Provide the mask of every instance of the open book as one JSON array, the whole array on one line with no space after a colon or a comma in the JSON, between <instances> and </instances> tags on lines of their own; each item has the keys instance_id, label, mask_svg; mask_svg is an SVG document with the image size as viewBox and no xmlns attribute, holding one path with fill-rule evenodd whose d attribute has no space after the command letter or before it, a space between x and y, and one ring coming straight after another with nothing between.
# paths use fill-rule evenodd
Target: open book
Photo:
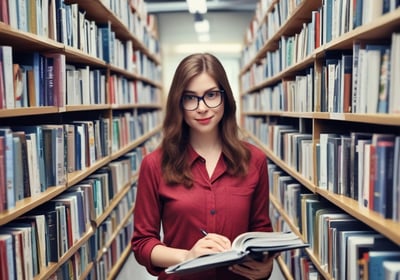
<instances>
[{"instance_id":1,"label":"open book","mask_svg":"<svg viewBox=\"0 0 400 280\"><path fill-rule=\"evenodd\" d=\"M277 253L283 251L300 248L308 247L310 245L305 243L295 234L291 232L246 232L236 237L232 244L231 250L212 254L205 255L189 260L185 261L173 266L168 267L165 271L168 274L176 273L183 274L192 273L217 267L230 265L244 262L247 258L262 259L264 255Z\"/></svg>"}]
</instances>

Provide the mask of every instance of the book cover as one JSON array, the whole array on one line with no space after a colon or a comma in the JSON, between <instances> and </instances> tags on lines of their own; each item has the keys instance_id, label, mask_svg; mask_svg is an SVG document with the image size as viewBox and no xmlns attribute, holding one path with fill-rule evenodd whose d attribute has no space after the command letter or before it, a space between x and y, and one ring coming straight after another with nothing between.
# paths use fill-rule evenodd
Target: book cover
<instances>
[{"instance_id":1,"label":"book cover","mask_svg":"<svg viewBox=\"0 0 400 280\"><path fill-rule=\"evenodd\" d=\"M3 45L1 46L0 47L0 52L2 53L3 73L4 88L5 100L5 108L10 109L16 108L15 107L14 87L13 78L13 62L12 47Z\"/></svg>"},{"instance_id":2,"label":"book cover","mask_svg":"<svg viewBox=\"0 0 400 280\"><path fill-rule=\"evenodd\" d=\"M39 270L42 271L47 265L46 256L46 252L48 249L48 247L46 247L46 224L45 215L43 214L33 214L29 213L29 214L23 216L16 221L27 221L34 222L36 227L37 243L37 254Z\"/></svg>"},{"instance_id":3,"label":"book cover","mask_svg":"<svg viewBox=\"0 0 400 280\"><path fill-rule=\"evenodd\" d=\"M385 239L382 235L378 233L370 233L366 234L358 234L349 236L347 240L347 254L348 264L346 267L346 273L347 279L364 279L360 277L360 270L358 262L362 253L368 250L373 247L373 245L377 239Z\"/></svg>"},{"instance_id":4,"label":"book cover","mask_svg":"<svg viewBox=\"0 0 400 280\"><path fill-rule=\"evenodd\" d=\"M19 138L21 145L21 164L20 169L22 172L22 192L17 192L16 195L16 200L20 200L26 197L30 197L31 196L30 189L30 183L28 161L28 154L26 138L25 132L21 131L13 131L13 136Z\"/></svg>"},{"instance_id":5,"label":"book cover","mask_svg":"<svg viewBox=\"0 0 400 280\"><path fill-rule=\"evenodd\" d=\"M260 254L273 254L279 252L300 248L308 247L308 244L304 243L298 236L290 232L248 232L240 235L232 242L232 250L219 253L212 254L201 256L169 267L164 271L168 274L178 273L179 274L184 274L193 273L217 267L245 262L246 257L258 258Z\"/></svg>"},{"instance_id":6,"label":"book cover","mask_svg":"<svg viewBox=\"0 0 400 280\"><path fill-rule=\"evenodd\" d=\"M352 92L352 87L353 65L353 56L351 55L344 54L342 57L342 66L343 74L341 92L342 90L342 99L340 103L342 109L338 112L349 113L350 113L352 108L351 104Z\"/></svg>"},{"instance_id":7,"label":"book cover","mask_svg":"<svg viewBox=\"0 0 400 280\"><path fill-rule=\"evenodd\" d=\"M40 164L39 163L39 157L37 147L37 138L35 133L27 133L26 136L27 149L28 161L29 185L29 190L26 190L26 192L29 192L30 196L33 196L41 193L41 191L40 172L36 172L39 168Z\"/></svg>"},{"instance_id":8,"label":"book cover","mask_svg":"<svg viewBox=\"0 0 400 280\"><path fill-rule=\"evenodd\" d=\"M384 271L383 262L385 261L392 260L400 261L400 252L392 251L370 251L368 254L368 261L369 259L368 268L368 279L384 279Z\"/></svg>"},{"instance_id":9,"label":"book cover","mask_svg":"<svg viewBox=\"0 0 400 280\"><path fill-rule=\"evenodd\" d=\"M394 280L399 279L400 275L400 260L396 261L386 260L387 261L383 261L384 277L384 279L389 280Z\"/></svg>"},{"instance_id":10,"label":"book cover","mask_svg":"<svg viewBox=\"0 0 400 280\"><path fill-rule=\"evenodd\" d=\"M333 193L338 193L338 184L339 164L339 160L338 162L339 154L339 150L341 138L339 137L330 137L328 138L327 149L327 175L328 191L330 191Z\"/></svg>"},{"instance_id":11,"label":"book cover","mask_svg":"<svg viewBox=\"0 0 400 280\"><path fill-rule=\"evenodd\" d=\"M377 142L375 147L376 153L376 167L375 178L373 188L373 210L378 212L385 218L392 218L392 212L393 206L392 202L393 192L393 182L394 140L394 135L393 138L386 140Z\"/></svg>"},{"instance_id":12,"label":"book cover","mask_svg":"<svg viewBox=\"0 0 400 280\"><path fill-rule=\"evenodd\" d=\"M365 80L363 80L366 84L366 92L361 92L361 96L363 100L367 100L361 105L365 104L366 105L365 109L361 108L361 112L372 113L377 113L378 109L379 92L381 72L383 57L387 49L389 49L389 45L381 44L380 45L374 44L366 44L365 48L366 52L366 61L365 67L368 69L366 75Z\"/></svg>"},{"instance_id":13,"label":"book cover","mask_svg":"<svg viewBox=\"0 0 400 280\"><path fill-rule=\"evenodd\" d=\"M371 140L372 138L372 133L364 132L351 132L350 135L351 139L350 156L350 197L354 199L354 200L358 200L359 198L359 190L358 179L359 173L361 174L363 173L358 171L360 169L362 165L359 166L359 159L360 151L358 141L362 139L367 139Z\"/></svg>"},{"instance_id":14,"label":"book cover","mask_svg":"<svg viewBox=\"0 0 400 280\"><path fill-rule=\"evenodd\" d=\"M388 107L390 83L390 48L388 47L382 55L380 72L379 87L377 111L379 113L388 113Z\"/></svg>"},{"instance_id":15,"label":"book cover","mask_svg":"<svg viewBox=\"0 0 400 280\"><path fill-rule=\"evenodd\" d=\"M11 129L6 127L0 127L0 137L4 137L4 144L5 168L6 190L6 209L11 209L15 207L15 202L16 202L14 190L14 153L13 149L14 147L13 141L13 137Z\"/></svg>"},{"instance_id":16,"label":"book cover","mask_svg":"<svg viewBox=\"0 0 400 280\"><path fill-rule=\"evenodd\" d=\"M54 203L49 202L35 209L34 212L36 214L44 214L46 223L46 248L50 249L46 251L46 259L47 263L54 262L58 262L60 257L59 242L59 238L60 234L58 226L58 215Z\"/></svg>"},{"instance_id":17,"label":"book cover","mask_svg":"<svg viewBox=\"0 0 400 280\"><path fill-rule=\"evenodd\" d=\"M10 229L6 227L1 227L0 229L0 233L3 234L11 234L12 238L12 247L13 245L12 251L13 259L15 262L14 266L15 268L15 274L16 279L24 279L25 275L24 273L25 267L23 251L23 232L22 230L14 229Z\"/></svg>"},{"instance_id":18,"label":"book cover","mask_svg":"<svg viewBox=\"0 0 400 280\"><path fill-rule=\"evenodd\" d=\"M5 145L4 140L5 142L4 136L0 136L0 212L6 209L7 205L6 192L7 192L6 185L5 157Z\"/></svg>"},{"instance_id":19,"label":"book cover","mask_svg":"<svg viewBox=\"0 0 400 280\"><path fill-rule=\"evenodd\" d=\"M393 194L392 203L393 206L392 217L395 221L400 221L400 136L396 136L395 140L394 151L394 157L393 178L393 183L392 190Z\"/></svg>"},{"instance_id":20,"label":"book cover","mask_svg":"<svg viewBox=\"0 0 400 280\"><path fill-rule=\"evenodd\" d=\"M35 270L34 266L34 262L32 252L33 248L34 240L32 240L33 235L32 234L32 226L28 224L14 224L14 221L13 223L9 223L2 227L2 230L6 228L13 231L17 230L22 232L22 257L23 269L25 277L25 279L32 279L34 275Z\"/></svg>"},{"instance_id":21,"label":"book cover","mask_svg":"<svg viewBox=\"0 0 400 280\"><path fill-rule=\"evenodd\" d=\"M24 196L23 195L24 188L23 183L23 175L24 177L23 171L22 152L22 148L20 138L13 135L13 156L14 184L14 197L15 201L21 200Z\"/></svg>"},{"instance_id":22,"label":"book cover","mask_svg":"<svg viewBox=\"0 0 400 280\"><path fill-rule=\"evenodd\" d=\"M14 279L15 272L14 261L14 256L12 246L13 248L13 242L12 235L10 234L6 234L2 233L4 234L0 234L0 265L1 271L0 273L1 279Z\"/></svg>"},{"instance_id":23,"label":"book cover","mask_svg":"<svg viewBox=\"0 0 400 280\"><path fill-rule=\"evenodd\" d=\"M8 7L8 1L6 0L0 0L0 20L6 24L10 24L9 20Z\"/></svg>"}]
</instances>

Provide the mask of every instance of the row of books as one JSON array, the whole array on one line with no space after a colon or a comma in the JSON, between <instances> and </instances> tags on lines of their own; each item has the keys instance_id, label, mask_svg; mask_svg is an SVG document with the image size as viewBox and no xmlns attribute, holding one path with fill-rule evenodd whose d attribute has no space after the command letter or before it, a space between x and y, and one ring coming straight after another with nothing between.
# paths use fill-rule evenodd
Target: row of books
<instances>
[{"instance_id":1,"label":"row of books","mask_svg":"<svg viewBox=\"0 0 400 280\"><path fill-rule=\"evenodd\" d=\"M330 274L334 279L362 279L364 274L368 279L385 279L385 275L395 272L390 270L386 267L385 261L392 260L397 260L397 267L400 263L400 247L353 217L331 206L316 195L312 194L303 194L301 198L302 215L303 219L304 229L303 235L310 242L314 252L317 255L322 268ZM366 242L365 237L369 240Z\"/></svg>"},{"instance_id":2,"label":"row of books","mask_svg":"<svg viewBox=\"0 0 400 280\"><path fill-rule=\"evenodd\" d=\"M0 243L2 253L0 260L3 279L31 279L43 272L50 263L56 263L92 229L92 223L99 223L93 243L94 247L89 255L95 256L100 249L111 240L112 234L125 217L131 213L136 193L136 185L129 186L129 190L126 194L110 212L105 221L98 220L101 215L108 209L113 198L125 188L127 183L132 182L132 174L138 170L132 170L131 161L138 160L133 150L130 158L126 157L112 162L106 167L91 175L83 181L71 187L65 192L17 219L0 227ZM104 230L108 227L111 231ZM127 243L123 244L126 248Z\"/></svg>"},{"instance_id":3,"label":"row of books","mask_svg":"<svg viewBox=\"0 0 400 280\"><path fill-rule=\"evenodd\" d=\"M66 279L81 279L94 280L96 279L96 275L92 265L96 255L95 251L90 248L94 247L92 243L94 239L92 236L88 241L81 245L71 258L61 265L61 267L48 278L49 280Z\"/></svg>"},{"instance_id":4,"label":"row of books","mask_svg":"<svg viewBox=\"0 0 400 280\"><path fill-rule=\"evenodd\" d=\"M310 133L300 133L296 127L289 125L270 124L260 117L245 117L246 129L259 138L261 142L277 156L311 182L315 182L318 188L350 197L357 201L363 206L380 213L382 217L400 221L399 193L400 183L400 136L396 134L363 132L353 131L348 134L330 133L320 133L317 139L313 139ZM315 173L313 163L315 145L316 160Z\"/></svg>"},{"instance_id":5,"label":"row of books","mask_svg":"<svg viewBox=\"0 0 400 280\"><path fill-rule=\"evenodd\" d=\"M302 2L298 0L285 0L273 1L266 0L260 1L257 6L256 15L252 20L245 34L245 39L246 47L242 54L242 65L247 64L251 58L255 56L258 51L261 50L264 45L281 27L293 13L300 4Z\"/></svg>"},{"instance_id":6,"label":"row of books","mask_svg":"<svg viewBox=\"0 0 400 280\"><path fill-rule=\"evenodd\" d=\"M97 45L90 33L96 29L95 22L86 18L85 12L79 7L77 3L67 3L62 0L36 1L21 0L17 1L4 0L2 3L2 12L0 16L0 21L5 23L16 29L52 39L74 47L96 56L94 51ZM141 42L151 51L155 54L159 53L159 48L157 38L154 38L148 30L147 14L142 18L136 11L136 7L132 7L131 1L113 1L115 4L107 6L129 30ZM145 6L142 3L140 7ZM143 14L143 7L141 10Z\"/></svg>"},{"instance_id":7,"label":"row of books","mask_svg":"<svg viewBox=\"0 0 400 280\"><path fill-rule=\"evenodd\" d=\"M91 69L88 65L81 67L69 64L65 65L65 66L66 74L66 92L68 93L65 97L65 105L85 105L106 104L108 103L106 88L107 90L106 77L106 69Z\"/></svg>"},{"instance_id":8,"label":"row of books","mask_svg":"<svg viewBox=\"0 0 400 280\"><path fill-rule=\"evenodd\" d=\"M1 265L2 271L9 271L7 277L1 279L12 279L16 276L17 279L31 279L41 273L48 266L50 262L57 262L61 256L67 252L89 229L90 223L88 224L86 219L89 214L85 210L85 205L87 198L82 192L71 189L71 191L67 192L52 200L43 206L36 209L32 212L7 224L0 227L2 239L8 244L7 250Z\"/></svg>"},{"instance_id":9,"label":"row of books","mask_svg":"<svg viewBox=\"0 0 400 280\"><path fill-rule=\"evenodd\" d=\"M299 129L292 125L276 124L270 124L260 117L245 117L245 125L246 129L255 135L268 148L278 157L284 161L288 166L299 172L302 176L308 180L313 181L314 177L313 164L313 142L312 135L309 133L299 131Z\"/></svg>"},{"instance_id":10,"label":"row of books","mask_svg":"<svg viewBox=\"0 0 400 280\"><path fill-rule=\"evenodd\" d=\"M318 260L322 269L336 279L363 279L362 274L370 279L392 279L384 278L384 274L397 273L400 271L391 269L383 261L396 260L398 267L400 259L400 247L358 220L334 206L316 194L312 193L293 179L289 179L287 174L274 164L269 163L269 176L275 179L269 179L272 185L273 197L277 198L277 202L287 214L290 224L298 228L306 242L310 243L312 253Z\"/></svg>"},{"instance_id":11,"label":"row of books","mask_svg":"<svg viewBox=\"0 0 400 280\"><path fill-rule=\"evenodd\" d=\"M0 109L6 108L11 109L21 107L48 106L63 106L65 102L65 68L65 57L63 54L51 53L42 53L34 52L29 54L13 55L13 50L11 46L0 46Z\"/></svg>"},{"instance_id":12,"label":"row of books","mask_svg":"<svg viewBox=\"0 0 400 280\"><path fill-rule=\"evenodd\" d=\"M321 279L321 275L311 260L309 255L306 253L304 249L294 249L296 250L285 251L280 253L280 255L285 264L287 269L293 277L293 279L306 280L304 279L313 280ZM271 202L270 207L270 212L271 222L275 231L292 231L288 223L282 216L278 209Z\"/></svg>"},{"instance_id":13,"label":"row of books","mask_svg":"<svg viewBox=\"0 0 400 280\"><path fill-rule=\"evenodd\" d=\"M136 50L133 54L133 59L134 63L133 72L143 77L145 77L155 82L161 82L162 78L161 71L162 70L160 65L158 65L151 59L146 55L140 51Z\"/></svg>"},{"instance_id":14,"label":"row of books","mask_svg":"<svg viewBox=\"0 0 400 280\"><path fill-rule=\"evenodd\" d=\"M157 34L157 28L154 24L155 19L155 15L148 14L147 9L147 5L145 1L141 0L126 1L110 0L101 0L102 4L110 10L129 30L139 41L143 43L146 48L152 53L156 55L160 53L160 49L158 39L155 35Z\"/></svg>"},{"instance_id":15,"label":"row of books","mask_svg":"<svg viewBox=\"0 0 400 280\"><path fill-rule=\"evenodd\" d=\"M370 23L375 19L385 14L393 11L400 6L400 2L397 0L373 1L373 2L361 0L352 1L348 0L325 0L320 7L312 11L308 17L310 22L306 21L303 23L302 30L291 36L296 43L294 49L294 58L300 58L304 57L318 47L364 24ZM251 60L279 30L290 16L295 12L301 1L292 1L285 0L274 3L269 3L268 8L264 7L265 14L257 16L252 22L247 31L246 37L249 44L244 50L241 63L243 66L250 62ZM297 37L304 39L297 41ZM294 59L292 63L300 60ZM271 4L274 8L269 8ZM293 65L289 63L284 65ZM281 36L280 40L284 39Z\"/></svg>"},{"instance_id":16,"label":"row of books","mask_svg":"<svg viewBox=\"0 0 400 280\"><path fill-rule=\"evenodd\" d=\"M45 191L48 187L65 185L67 173L87 168L103 157L108 156L110 152L108 135L109 127L107 118L102 120L75 122L70 124L60 125L53 124L30 126L2 127L0 131L0 187L1 197L0 210L13 208L16 202L25 198L37 195Z\"/></svg>"},{"instance_id":17,"label":"row of books","mask_svg":"<svg viewBox=\"0 0 400 280\"><path fill-rule=\"evenodd\" d=\"M399 82L397 78L399 65L398 61L400 45L400 33L393 33L391 43L369 43L361 41L354 42L352 51L332 51L326 52L321 67L321 72L316 72L315 67L310 67L297 74L293 78L289 78L270 87L263 88L243 97L245 111L261 111L265 112L272 111L312 112L365 113L398 113L400 109L400 99L396 93ZM254 66L241 78L245 85L255 82L261 83L266 78L267 72L263 70L268 66L262 65ZM267 65L280 65L279 60L269 59Z\"/></svg>"},{"instance_id":18,"label":"row of books","mask_svg":"<svg viewBox=\"0 0 400 280\"><path fill-rule=\"evenodd\" d=\"M389 218L398 221L400 220L400 210L398 206L400 201L399 193L400 179L400 136L392 134L373 133L361 132L353 132L349 134L321 133L320 140L318 145L319 153L318 161L319 165L319 171L318 184L320 188L327 189L332 192L342 194L357 200L361 205L379 213L385 218Z\"/></svg>"},{"instance_id":19,"label":"row of books","mask_svg":"<svg viewBox=\"0 0 400 280\"><path fill-rule=\"evenodd\" d=\"M108 79L109 93L109 103L117 105L134 104L143 104L147 105L152 104L161 104L161 90L151 84L149 84L140 80L130 80L123 76L116 74L111 74Z\"/></svg>"},{"instance_id":20,"label":"row of books","mask_svg":"<svg viewBox=\"0 0 400 280\"><path fill-rule=\"evenodd\" d=\"M82 105L105 104L136 104L139 98L143 99L154 98L159 100L159 93L155 86L136 79L120 78L122 85L118 88L119 82L115 81L117 74L112 74L108 80L106 69L100 69L92 67L67 64L65 55L61 53L44 53L34 52L27 54L13 54L12 46L0 46L0 109L10 109L22 107L49 106ZM143 77L155 78L157 82L161 79L160 70L158 66L139 51L135 51L132 55L135 61L136 67L132 67L131 71L137 70ZM120 100L116 98L121 95L126 95L130 97ZM126 88L122 86L128 83L133 85ZM135 99L130 98L132 94ZM13 81L12 83L5 81Z\"/></svg>"},{"instance_id":21,"label":"row of books","mask_svg":"<svg viewBox=\"0 0 400 280\"><path fill-rule=\"evenodd\" d=\"M287 79L272 86L265 87L246 95L242 96L242 107L245 112L278 112L282 111L297 112L312 112L316 109L314 104L316 100L315 91L314 68L311 67L297 74L293 79Z\"/></svg>"},{"instance_id":22,"label":"row of books","mask_svg":"<svg viewBox=\"0 0 400 280\"><path fill-rule=\"evenodd\" d=\"M159 111L152 111L154 110L139 112L136 110L133 112L115 112L113 117L111 131L112 142L111 149L112 153L116 152L120 149L125 147L141 136L155 128L160 123L162 116L162 112L158 110Z\"/></svg>"}]
</instances>

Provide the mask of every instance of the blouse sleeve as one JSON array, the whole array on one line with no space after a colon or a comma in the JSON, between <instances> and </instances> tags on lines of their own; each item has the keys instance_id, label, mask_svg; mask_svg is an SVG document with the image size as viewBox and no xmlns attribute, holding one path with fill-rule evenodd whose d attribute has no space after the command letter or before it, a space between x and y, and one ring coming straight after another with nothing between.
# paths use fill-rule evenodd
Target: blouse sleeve
<instances>
[{"instance_id":1,"label":"blouse sleeve","mask_svg":"<svg viewBox=\"0 0 400 280\"><path fill-rule=\"evenodd\" d=\"M160 228L161 204L158 192L158 184L161 178L160 163L150 154L142 160L140 168L137 187L137 192L134 213L134 232L131 241L131 245L136 259L141 265L145 266L149 273L153 275L157 275L165 269L163 268L153 266L151 260L151 254L152 250L156 245L163 244L160 239Z\"/></svg>"}]
</instances>

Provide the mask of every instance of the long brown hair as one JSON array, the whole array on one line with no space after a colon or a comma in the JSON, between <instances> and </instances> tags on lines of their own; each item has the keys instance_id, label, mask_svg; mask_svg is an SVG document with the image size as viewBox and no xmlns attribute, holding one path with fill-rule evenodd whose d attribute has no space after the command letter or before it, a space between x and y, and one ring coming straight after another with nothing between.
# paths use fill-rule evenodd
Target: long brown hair
<instances>
[{"instance_id":1,"label":"long brown hair","mask_svg":"<svg viewBox=\"0 0 400 280\"><path fill-rule=\"evenodd\" d=\"M181 100L183 93L187 86L193 78L204 72L210 75L217 83L220 89L224 90L223 100L224 104L224 114L222 119L219 124L219 132L221 139L223 152L229 173L236 176L246 175L250 155L249 151L239 137L236 116L236 105L226 73L220 61L214 56L208 53L199 53L190 55L183 59L178 66L174 75L167 99L165 118L163 124L163 139L161 144L162 152L162 168L165 181L169 184L182 184L188 187L192 187L192 179L190 168L187 163L186 158L189 141L189 127L185 122L183 116L183 109L181 105Z\"/></svg>"}]
</instances>

